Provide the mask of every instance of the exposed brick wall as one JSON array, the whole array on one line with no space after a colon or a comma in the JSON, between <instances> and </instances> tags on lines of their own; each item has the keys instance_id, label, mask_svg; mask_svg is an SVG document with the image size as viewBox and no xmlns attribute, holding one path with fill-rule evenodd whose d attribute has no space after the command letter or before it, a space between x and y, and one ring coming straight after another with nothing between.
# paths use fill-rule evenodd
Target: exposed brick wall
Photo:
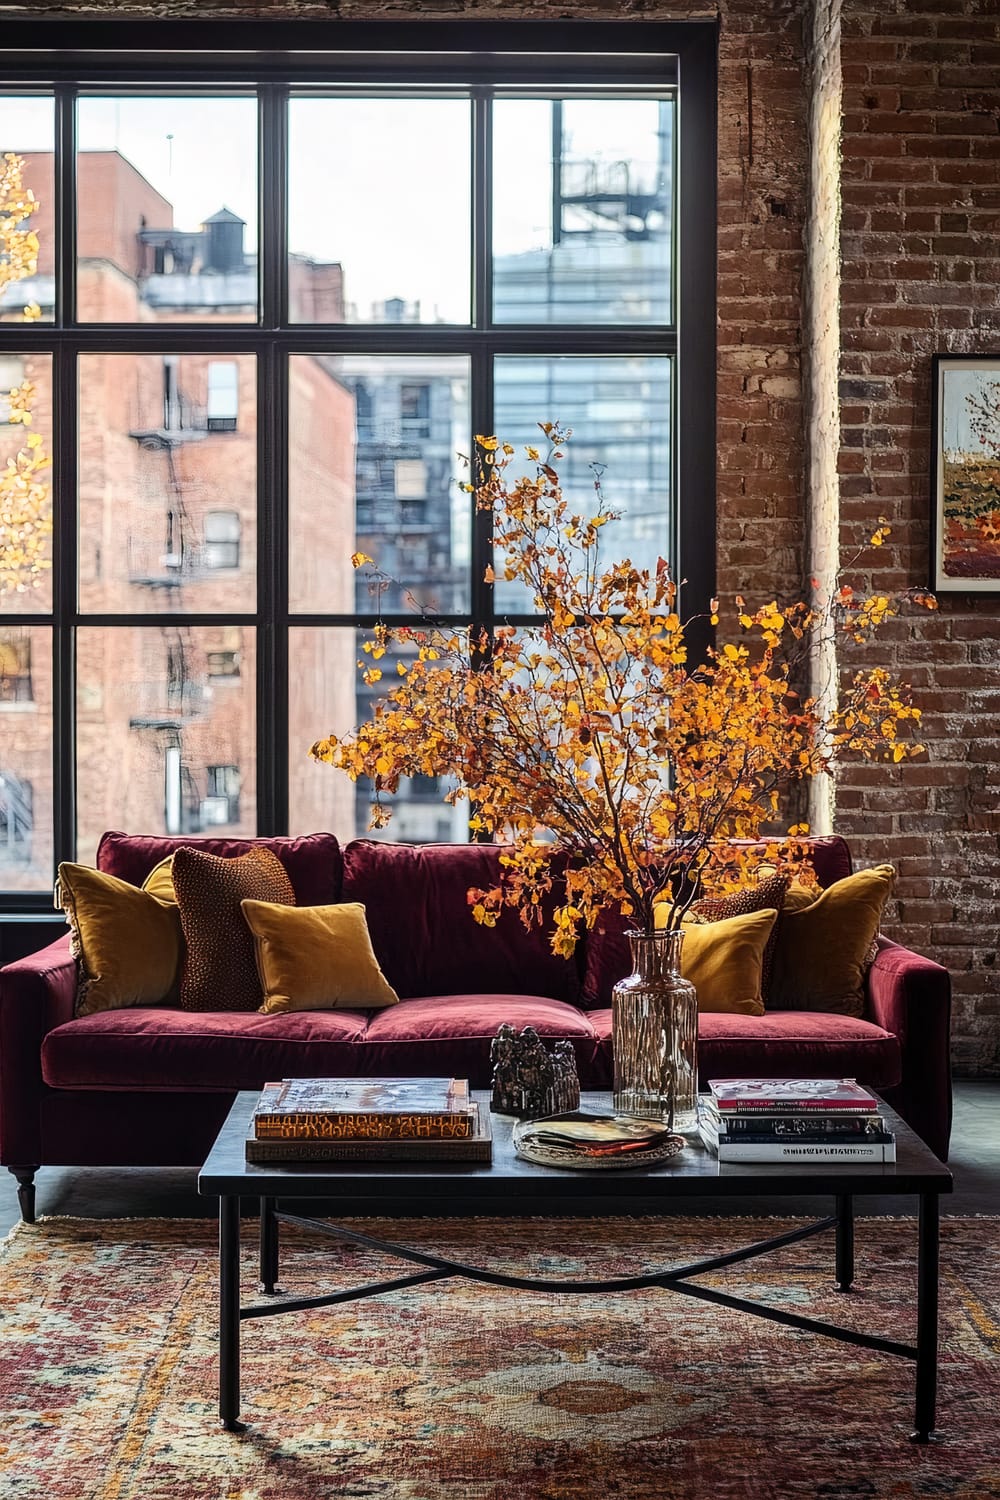
<instances>
[{"instance_id":1,"label":"exposed brick wall","mask_svg":"<svg viewBox=\"0 0 1000 1500\"><path fill-rule=\"evenodd\" d=\"M930 373L932 353L984 353L1000 349L1000 37L997 0L850 1L844 21L842 501L844 551L852 551L884 514L894 528L875 580L886 588L925 583L929 568ZM1000 1072L997 885L1000 824L1000 599L942 594L938 613L894 626L888 653L917 690L929 754L926 762L892 770L864 767L843 775L838 792L838 822L862 858L891 857L901 872L890 934L937 958L951 970L955 988L954 1057L961 1070Z\"/></svg>"}]
</instances>

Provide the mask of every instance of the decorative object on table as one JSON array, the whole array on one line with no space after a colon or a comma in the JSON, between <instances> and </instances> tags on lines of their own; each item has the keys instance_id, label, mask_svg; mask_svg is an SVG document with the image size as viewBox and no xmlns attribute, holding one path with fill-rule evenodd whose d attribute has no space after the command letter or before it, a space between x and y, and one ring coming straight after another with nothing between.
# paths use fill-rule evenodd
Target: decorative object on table
<instances>
[{"instance_id":1,"label":"decorative object on table","mask_svg":"<svg viewBox=\"0 0 1000 1500\"><path fill-rule=\"evenodd\" d=\"M699 1100L699 1129L704 1144L723 1161L766 1162L850 1162L884 1164L896 1162L895 1136L885 1125L876 1095L852 1079L832 1080L748 1079L711 1081L709 1094Z\"/></svg>"},{"instance_id":2,"label":"decorative object on table","mask_svg":"<svg viewBox=\"0 0 1000 1500\"><path fill-rule=\"evenodd\" d=\"M932 587L942 592L987 593L1000 591L1000 354L972 356L935 356L933 362L933 422L934 446L932 512Z\"/></svg>"},{"instance_id":3,"label":"decorative object on table","mask_svg":"<svg viewBox=\"0 0 1000 1500\"><path fill-rule=\"evenodd\" d=\"M682 976L680 966L684 930L668 930L649 933L629 933L634 972L614 985L612 1010L614 1078L613 1098L615 1109L625 1115L636 1115L662 1119L670 1128L689 1129L696 1123L689 1102L695 1100L697 1087L697 1061L698 1001L694 985Z\"/></svg>"},{"instance_id":4,"label":"decorative object on table","mask_svg":"<svg viewBox=\"0 0 1000 1500\"><path fill-rule=\"evenodd\" d=\"M862 645L908 598L933 605L925 594L863 596L845 583L822 607L768 602L754 609L738 595L724 645L708 644L720 617L718 600L693 599L693 616L681 617L676 583L665 560L643 568L617 553L598 468L590 514L563 495L557 471L569 432L542 422L548 454L527 448L528 472L512 476L513 448L493 438L477 438L474 481L465 487L491 516L494 557L483 581L504 586L538 622L463 633L438 623L427 610L414 628L377 623L365 644L364 682L375 686L390 665L387 690L358 731L316 741L310 754L372 784L371 827L383 827L391 817L386 801L405 777L435 775L447 786L446 801L469 800L471 833L505 841L501 878L492 887L467 892L473 920L492 928L516 910L526 926L550 921L554 952L572 956L582 931L623 915L638 934L654 933L657 904L666 904L665 928L679 930L687 910L703 896L725 896L765 870L815 883L797 823L783 841L767 837L789 786L827 772L841 753L896 762L921 750L909 737L918 716L904 684L881 665L844 674L835 706L800 697L793 688L832 631ZM646 1112L694 1127L696 1117L691 1007L686 992L682 1004L662 1006L655 1026L636 1017L631 1030L648 1038L657 1055L636 1077L629 1075L636 1050L622 1039L628 1001L617 1006L620 1083ZM355 553L377 603L394 581L364 554ZM889 531L881 524L871 540L880 547ZM664 1076L660 1056L674 1060Z\"/></svg>"},{"instance_id":5,"label":"decorative object on table","mask_svg":"<svg viewBox=\"0 0 1000 1500\"><path fill-rule=\"evenodd\" d=\"M685 1146L684 1138L648 1118L623 1115L599 1115L576 1111L550 1118L519 1122L512 1132L517 1156L536 1164L573 1169L618 1169L654 1165L677 1155Z\"/></svg>"},{"instance_id":6,"label":"decorative object on table","mask_svg":"<svg viewBox=\"0 0 1000 1500\"><path fill-rule=\"evenodd\" d=\"M519 1035L509 1023L502 1023L491 1045L492 1081L491 1111L529 1119L575 1110L580 1104L580 1086L575 1055L571 1041L567 1038L558 1039L549 1054L534 1027L525 1027Z\"/></svg>"}]
</instances>

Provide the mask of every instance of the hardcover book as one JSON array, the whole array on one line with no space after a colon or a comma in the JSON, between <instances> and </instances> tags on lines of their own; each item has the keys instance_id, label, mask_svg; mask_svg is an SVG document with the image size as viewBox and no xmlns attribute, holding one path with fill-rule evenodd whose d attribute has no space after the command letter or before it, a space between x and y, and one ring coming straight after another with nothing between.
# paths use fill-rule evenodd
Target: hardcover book
<instances>
[{"instance_id":1,"label":"hardcover book","mask_svg":"<svg viewBox=\"0 0 1000 1500\"><path fill-rule=\"evenodd\" d=\"M491 1115L472 1103L469 1110L470 1131L465 1137L396 1136L392 1137L297 1137L259 1138L250 1129L245 1142L246 1161L250 1163L287 1166L345 1162L389 1162L404 1161L429 1163L438 1161L487 1162L492 1160Z\"/></svg>"},{"instance_id":2,"label":"hardcover book","mask_svg":"<svg viewBox=\"0 0 1000 1500\"><path fill-rule=\"evenodd\" d=\"M841 1109L862 1113L877 1113L879 1101L872 1092L852 1079L732 1079L710 1081L709 1088L720 1115L735 1111L767 1110L793 1113L806 1110L829 1111Z\"/></svg>"},{"instance_id":3,"label":"hardcover book","mask_svg":"<svg viewBox=\"0 0 1000 1500\"><path fill-rule=\"evenodd\" d=\"M767 1128L735 1131L727 1131L724 1125L719 1127L710 1119L703 1119L700 1123L701 1138L711 1147L745 1145L780 1145L787 1144L831 1147L835 1149L845 1145L874 1144L888 1144L894 1142L895 1136L884 1128L827 1131L808 1128L790 1132L776 1132ZM807 1125L812 1121L806 1117Z\"/></svg>"},{"instance_id":4,"label":"hardcover book","mask_svg":"<svg viewBox=\"0 0 1000 1500\"><path fill-rule=\"evenodd\" d=\"M829 1163L890 1164L896 1161L896 1146L894 1138L859 1143L784 1141L762 1142L738 1141L719 1141L714 1143L703 1131L702 1138L706 1146L722 1162L769 1163Z\"/></svg>"},{"instance_id":5,"label":"hardcover book","mask_svg":"<svg viewBox=\"0 0 1000 1500\"><path fill-rule=\"evenodd\" d=\"M882 1133L884 1129L883 1117L877 1112L860 1114L840 1109L827 1112L801 1110L797 1113L760 1110L720 1113L711 1099L701 1101L700 1120L704 1127L724 1138L737 1139L751 1135L774 1139L797 1138L806 1135L823 1137L853 1135L860 1137Z\"/></svg>"},{"instance_id":6,"label":"hardcover book","mask_svg":"<svg viewBox=\"0 0 1000 1500\"><path fill-rule=\"evenodd\" d=\"M319 1141L425 1139L467 1139L473 1132L473 1118L467 1080L439 1078L386 1078L378 1079L309 1079L287 1080L265 1086L254 1115L254 1136L262 1141L313 1140Z\"/></svg>"}]
</instances>

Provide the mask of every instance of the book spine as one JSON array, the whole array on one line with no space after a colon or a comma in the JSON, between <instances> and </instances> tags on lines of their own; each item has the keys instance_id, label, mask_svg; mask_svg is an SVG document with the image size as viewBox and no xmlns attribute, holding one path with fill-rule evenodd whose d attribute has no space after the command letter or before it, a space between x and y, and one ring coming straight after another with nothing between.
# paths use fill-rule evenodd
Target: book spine
<instances>
[{"instance_id":1,"label":"book spine","mask_svg":"<svg viewBox=\"0 0 1000 1500\"><path fill-rule=\"evenodd\" d=\"M844 1145L781 1143L743 1143L719 1142L717 1149L707 1142L711 1150L716 1150L720 1161L739 1162L796 1162L881 1164L894 1163L896 1159L895 1141L878 1143Z\"/></svg>"},{"instance_id":2,"label":"book spine","mask_svg":"<svg viewBox=\"0 0 1000 1500\"><path fill-rule=\"evenodd\" d=\"M467 1139L444 1139L432 1141L411 1139L377 1140L264 1140L249 1138L246 1143L246 1160L252 1164L301 1165L357 1161L370 1163L401 1161L429 1162L440 1161L491 1161L492 1145L490 1138L475 1137Z\"/></svg>"},{"instance_id":3,"label":"book spine","mask_svg":"<svg viewBox=\"0 0 1000 1500\"><path fill-rule=\"evenodd\" d=\"M848 1136L876 1136L885 1130L881 1116L846 1117L842 1119L822 1117L774 1117L763 1115L735 1119L709 1115L704 1118L706 1128L728 1138L737 1139L749 1136L800 1138L813 1135L837 1138Z\"/></svg>"},{"instance_id":4,"label":"book spine","mask_svg":"<svg viewBox=\"0 0 1000 1500\"><path fill-rule=\"evenodd\" d=\"M414 1113L292 1112L256 1114L254 1125L256 1139L269 1141L298 1140L336 1141L395 1139L405 1138L443 1140L468 1138L472 1133L472 1117L470 1111L426 1114Z\"/></svg>"},{"instance_id":5,"label":"book spine","mask_svg":"<svg viewBox=\"0 0 1000 1500\"><path fill-rule=\"evenodd\" d=\"M757 1144L805 1145L831 1147L846 1145L873 1144L894 1142L895 1137L887 1131L824 1132L820 1131L788 1132L759 1131L743 1132L733 1135L707 1127L702 1132L706 1139L726 1145Z\"/></svg>"},{"instance_id":6,"label":"book spine","mask_svg":"<svg viewBox=\"0 0 1000 1500\"><path fill-rule=\"evenodd\" d=\"M838 1099L822 1098L793 1100L777 1097L755 1097L752 1101L742 1098L712 1096L712 1105L722 1114L748 1114L764 1111L777 1114L787 1114L813 1111L830 1112L844 1110L857 1114L868 1108L858 1099ZM876 1113L878 1106L878 1100L872 1099L869 1112Z\"/></svg>"}]
</instances>

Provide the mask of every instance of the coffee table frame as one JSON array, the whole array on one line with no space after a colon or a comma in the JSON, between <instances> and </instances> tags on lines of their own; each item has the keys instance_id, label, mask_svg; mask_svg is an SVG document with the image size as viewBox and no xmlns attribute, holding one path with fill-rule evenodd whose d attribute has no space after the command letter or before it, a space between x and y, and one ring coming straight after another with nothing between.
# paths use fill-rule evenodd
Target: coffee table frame
<instances>
[{"instance_id":1,"label":"coffee table frame","mask_svg":"<svg viewBox=\"0 0 1000 1500\"><path fill-rule=\"evenodd\" d=\"M509 1121L494 1117L494 1163L344 1163L267 1166L245 1162L243 1146L257 1093L239 1094L199 1177L199 1192L219 1197L219 1415L225 1429L239 1432L241 1322L334 1305L456 1277L517 1290L588 1294L658 1287L888 1355L911 1359L915 1365L914 1442L935 1440L939 1271L939 1195L953 1190L951 1173L890 1109L882 1109L897 1137L897 1163L885 1166L846 1164L721 1164L697 1142L658 1168L625 1171L563 1171L521 1162L514 1156ZM282 1200L338 1199L342 1215L494 1214L590 1217L617 1213L662 1214L663 1199L751 1196L834 1197L832 1215L719 1256L634 1277L575 1279L525 1277L483 1269L280 1208ZM854 1281L854 1197L916 1195L918 1199L916 1343L888 1340L692 1283L693 1277L734 1265L832 1229L835 1233L835 1278L838 1291L849 1292ZM280 1224L298 1226L377 1250L423 1269L402 1276L320 1296L240 1304L240 1201L245 1195L260 1199L260 1284L265 1296L278 1293ZM583 1108L608 1108L606 1095L584 1095Z\"/></svg>"}]
</instances>

